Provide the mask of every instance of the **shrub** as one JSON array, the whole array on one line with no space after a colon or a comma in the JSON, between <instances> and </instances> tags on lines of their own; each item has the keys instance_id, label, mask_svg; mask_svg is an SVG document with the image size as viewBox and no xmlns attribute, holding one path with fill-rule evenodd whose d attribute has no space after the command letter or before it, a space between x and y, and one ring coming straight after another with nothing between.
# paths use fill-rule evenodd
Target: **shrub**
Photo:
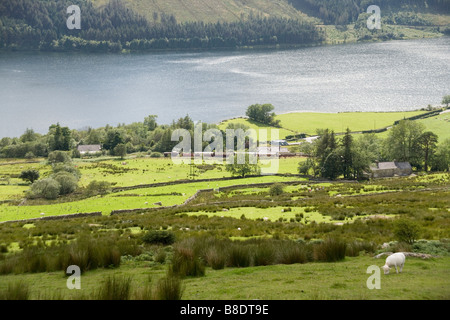
<instances>
[{"instance_id":1,"label":"shrub","mask_svg":"<svg viewBox=\"0 0 450 320\"><path fill-rule=\"evenodd\" d=\"M98 195L103 195L107 194L112 191L111 190L111 183L110 183L106 181L100 181L94 180L89 183L87 187L85 188L84 193L86 196L90 197Z\"/></svg>"},{"instance_id":2,"label":"shrub","mask_svg":"<svg viewBox=\"0 0 450 320\"><path fill-rule=\"evenodd\" d=\"M270 196L277 196L283 194L284 192L285 185L280 183L276 183L270 187L269 192Z\"/></svg>"},{"instance_id":3,"label":"shrub","mask_svg":"<svg viewBox=\"0 0 450 320\"><path fill-rule=\"evenodd\" d=\"M78 185L77 180L75 176L68 172L61 171L53 175L52 174L52 178L58 182L60 186L59 194L62 195L66 195L72 193L76 190Z\"/></svg>"},{"instance_id":4,"label":"shrub","mask_svg":"<svg viewBox=\"0 0 450 320\"><path fill-rule=\"evenodd\" d=\"M72 174L78 181L81 177L81 173L78 169L73 166L69 164L66 164L60 163L55 165L54 165L52 169L53 173L56 174L62 172L66 172Z\"/></svg>"},{"instance_id":5,"label":"shrub","mask_svg":"<svg viewBox=\"0 0 450 320\"><path fill-rule=\"evenodd\" d=\"M402 220L399 220L395 223L394 232L396 239L401 242L404 242L411 245L418 239L420 231L419 225L415 222L408 220L404 219L400 219Z\"/></svg>"},{"instance_id":6,"label":"shrub","mask_svg":"<svg viewBox=\"0 0 450 320\"><path fill-rule=\"evenodd\" d=\"M35 170L24 170L26 171L22 171L19 177L20 179L31 182L32 183L37 180L39 179L40 175L39 171Z\"/></svg>"},{"instance_id":7,"label":"shrub","mask_svg":"<svg viewBox=\"0 0 450 320\"><path fill-rule=\"evenodd\" d=\"M63 151L54 151L48 154L48 162L51 164L62 163L66 163L71 162L71 159L68 153Z\"/></svg>"},{"instance_id":8,"label":"shrub","mask_svg":"<svg viewBox=\"0 0 450 320\"><path fill-rule=\"evenodd\" d=\"M55 180L51 178L47 178L47 179L38 180L34 182L31 186L29 193L30 198L44 198L48 200L52 200L55 199L59 196L60 190L60 184Z\"/></svg>"},{"instance_id":9,"label":"shrub","mask_svg":"<svg viewBox=\"0 0 450 320\"><path fill-rule=\"evenodd\" d=\"M419 240L412 246L413 250L413 251L435 255L444 256L449 256L450 254L450 242L431 240L430 241L424 240Z\"/></svg>"},{"instance_id":10,"label":"shrub","mask_svg":"<svg viewBox=\"0 0 450 320\"><path fill-rule=\"evenodd\" d=\"M163 154L159 152L152 152L150 155L151 158L159 158L163 157Z\"/></svg>"},{"instance_id":11,"label":"shrub","mask_svg":"<svg viewBox=\"0 0 450 320\"><path fill-rule=\"evenodd\" d=\"M142 242L149 244L155 244L170 245L174 243L175 241L175 236L173 232L168 231L152 230L153 231L148 231L142 238Z\"/></svg>"},{"instance_id":12,"label":"shrub","mask_svg":"<svg viewBox=\"0 0 450 320\"><path fill-rule=\"evenodd\" d=\"M31 151L30 151L26 153L25 156L26 159L31 159L35 158L35 154Z\"/></svg>"}]
</instances>

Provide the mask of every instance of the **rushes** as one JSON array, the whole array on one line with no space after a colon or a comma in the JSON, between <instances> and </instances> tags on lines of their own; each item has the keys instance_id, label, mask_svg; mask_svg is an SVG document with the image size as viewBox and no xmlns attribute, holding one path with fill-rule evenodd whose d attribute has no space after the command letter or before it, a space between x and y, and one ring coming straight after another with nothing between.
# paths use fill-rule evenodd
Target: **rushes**
<instances>
[{"instance_id":1,"label":"rushes","mask_svg":"<svg viewBox=\"0 0 450 320\"><path fill-rule=\"evenodd\" d=\"M331 262L339 261L344 259L346 252L347 244L344 240L337 238L329 238L321 243L316 245L314 249L314 258L316 261Z\"/></svg>"},{"instance_id":2,"label":"rushes","mask_svg":"<svg viewBox=\"0 0 450 320\"><path fill-rule=\"evenodd\" d=\"M160 280L154 293L154 297L158 300L181 300L184 291L184 287L180 278L178 277L168 275Z\"/></svg>"},{"instance_id":3,"label":"rushes","mask_svg":"<svg viewBox=\"0 0 450 320\"><path fill-rule=\"evenodd\" d=\"M141 286L136 287L136 283L133 283L131 276L121 276L117 275L109 276L104 283L91 298L97 300L128 300L132 299L137 300L181 300L184 291L184 287L181 278L168 274L157 282L155 287L152 286L151 278Z\"/></svg>"},{"instance_id":4,"label":"rushes","mask_svg":"<svg viewBox=\"0 0 450 320\"><path fill-rule=\"evenodd\" d=\"M6 289L2 291L0 291L0 300L29 300L30 294L29 288L28 284L27 284L22 281L17 281L19 282L14 282L8 283L8 285Z\"/></svg>"},{"instance_id":5,"label":"rushes","mask_svg":"<svg viewBox=\"0 0 450 320\"><path fill-rule=\"evenodd\" d=\"M103 284L93 296L98 300L129 300L131 293L131 277L118 276L114 275L112 276L108 276Z\"/></svg>"},{"instance_id":6,"label":"rushes","mask_svg":"<svg viewBox=\"0 0 450 320\"><path fill-rule=\"evenodd\" d=\"M44 247L46 246L31 246L26 248L21 252L9 256L0 262L0 274L21 273L32 273L58 271L60 270L65 271L69 265L78 265L82 272L99 268L115 268L120 266L122 253L121 249L127 252L131 248L117 246L117 242L114 237L101 239L85 236L69 244L63 244L56 246ZM140 250L134 250L137 254Z\"/></svg>"},{"instance_id":7,"label":"rushes","mask_svg":"<svg viewBox=\"0 0 450 320\"><path fill-rule=\"evenodd\" d=\"M243 268L253 266L263 266L279 264L284 264L305 263L315 261L323 261L330 262L342 260L345 257L348 246L350 248L349 252L358 252L362 250L371 250L372 245L364 243L353 243L350 247L344 240L337 238L331 238L319 243L313 243L297 242L289 240L267 239L257 239L242 241L232 241L228 239L224 239L220 240L216 238L203 236L203 237L188 238L178 243L174 250L171 269L175 274L182 276L204 276L204 266L208 266L215 270L222 269L226 267L234 267Z\"/></svg>"}]
</instances>

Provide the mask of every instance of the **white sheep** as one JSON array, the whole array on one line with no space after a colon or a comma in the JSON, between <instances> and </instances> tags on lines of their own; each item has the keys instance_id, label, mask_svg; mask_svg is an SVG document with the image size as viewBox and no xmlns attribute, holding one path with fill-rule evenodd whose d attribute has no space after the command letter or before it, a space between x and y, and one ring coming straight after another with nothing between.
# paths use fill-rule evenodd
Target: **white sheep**
<instances>
[{"instance_id":1,"label":"white sheep","mask_svg":"<svg viewBox=\"0 0 450 320\"><path fill-rule=\"evenodd\" d=\"M399 252L391 255L386 258L386 260L385 264L382 268L384 272L384 274L389 274L389 271L391 267L395 267L397 273L399 273L398 267L400 269L400 273L401 273L405 262L405 256L403 253Z\"/></svg>"}]
</instances>

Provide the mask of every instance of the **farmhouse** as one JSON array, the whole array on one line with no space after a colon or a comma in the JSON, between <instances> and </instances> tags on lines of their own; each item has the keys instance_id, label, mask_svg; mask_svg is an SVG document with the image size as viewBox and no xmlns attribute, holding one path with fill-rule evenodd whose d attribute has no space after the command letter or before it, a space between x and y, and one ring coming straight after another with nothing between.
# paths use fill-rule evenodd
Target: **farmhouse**
<instances>
[{"instance_id":1,"label":"farmhouse","mask_svg":"<svg viewBox=\"0 0 450 320\"><path fill-rule=\"evenodd\" d=\"M81 155L86 154L94 154L100 152L101 152L101 145L97 144L99 145L79 145L77 148Z\"/></svg>"},{"instance_id":2,"label":"farmhouse","mask_svg":"<svg viewBox=\"0 0 450 320\"><path fill-rule=\"evenodd\" d=\"M375 166L371 166L370 169L371 172L368 175L372 178L392 177L397 176L407 176L412 174L412 168L409 162L377 162Z\"/></svg>"}]
</instances>

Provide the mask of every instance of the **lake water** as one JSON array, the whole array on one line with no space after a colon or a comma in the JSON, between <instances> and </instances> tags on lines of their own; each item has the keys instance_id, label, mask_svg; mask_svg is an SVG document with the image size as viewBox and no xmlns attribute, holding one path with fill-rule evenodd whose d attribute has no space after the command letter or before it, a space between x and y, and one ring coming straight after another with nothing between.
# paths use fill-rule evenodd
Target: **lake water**
<instances>
[{"instance_id":1,"label":"lake water","mask_svg":"<svg viewBox=\"0 0 450 320\"><path fill-rule=\"evenodd\" d=\"M156 53L115 55L44 53L0 53L0 136L19 136L28 128L32 128L37 132L46 133L51 124L58 122L62 125L75 129L141 121L149 114L158 114L158 123L169 123L173 120L188 114L195 120L206 122L218 122L224 119L244 115L247 106L256 103L273 103L276 113L295 111L337 112L344 111L395 111L416 109L440 103L443 96L450 93L450 36L435 39L327 46L285 50L200 52L192 53Z\"/></svg>"}]
</instances>

